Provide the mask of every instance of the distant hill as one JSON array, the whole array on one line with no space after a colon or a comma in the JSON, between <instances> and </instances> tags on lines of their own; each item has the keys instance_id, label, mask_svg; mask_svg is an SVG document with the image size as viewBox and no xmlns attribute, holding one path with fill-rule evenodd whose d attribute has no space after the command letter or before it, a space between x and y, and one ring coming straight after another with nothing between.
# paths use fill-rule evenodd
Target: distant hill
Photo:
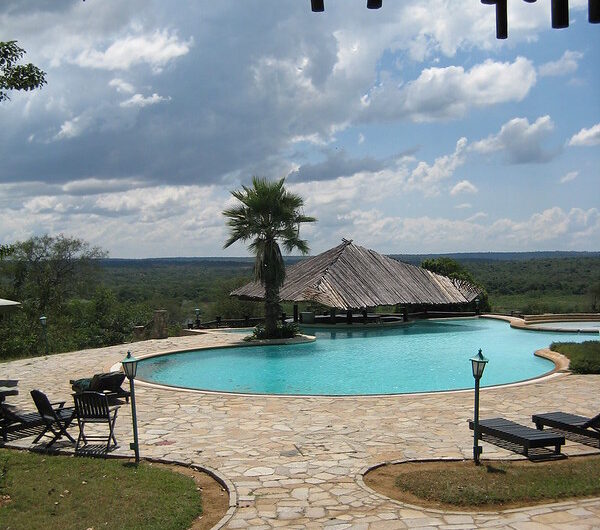
<instances>
[{"instance_id":1,"label":"distant hill","mask_svg":"<svg viewBox=\"0 0 600 530\"><path fill-rule=\"evenodd\" d=\"M523 261L543 259L582 258L600 257L600 252L556 251L541 251L537 252L483 252L461 253L417 254L389 254L393 258L405 262L418 265L425 259L441 257L448 257L460 261ZM203 265L209 267L242 267L252 265L254 259L250 257L169 257L165 258L148 258L138 259L116 258L107 258L100 261L106 267L134 267L138 268L174 265ZM289 256L284 258L287 264L293 264L304 258L300 256Z\"/></svg>"}]
</instances>

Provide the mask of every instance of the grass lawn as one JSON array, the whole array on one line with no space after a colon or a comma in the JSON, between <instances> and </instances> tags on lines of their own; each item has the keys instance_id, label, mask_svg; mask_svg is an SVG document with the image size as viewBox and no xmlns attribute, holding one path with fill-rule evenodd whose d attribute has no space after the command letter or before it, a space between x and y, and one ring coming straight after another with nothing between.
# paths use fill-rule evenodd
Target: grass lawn
<instances>
[{"instance_id":1,"label":"grass lawn","mask_svg":"<svg viewBox=\"0 0 600 530\"><path fill-rule=\"evenodd\" d=\"M410 503L452 509L495 510L562 500L569 498L600 495L600 456L588 457L573 457L565 460L536 463L525 461L488 461L477 467L471 462L449 462L407 463L382 466L365 475L365 484L389 497Z\"/></svg>"},{"instance_id":2,"label":"grass lawn","mask_svg":"<svg viewBox=\"0 0 600 530\"><path fill-rule=\"evenodd\" d=\"M202 512L201 496L193 479L178 473L145 463L136 466L123 460L101 459L63 456L45 455L21 451L0 449L0 528L21 529L43 528L47 530L56 529L116 528L123 529L188 529Z\"/></svg>"},{"instance_id":3,"label":"grass lawn","mask_svg":"<svg viewBox=\"0 0 600 530\"><path fill-rule=\"evenodd\" d=\"M552 343L550 349L564 355L570 359L570 370L576 373L589 374L600 374L600 341L595 340L591 341L586 341L582 343Z\"/></svg>"}]
</instances>

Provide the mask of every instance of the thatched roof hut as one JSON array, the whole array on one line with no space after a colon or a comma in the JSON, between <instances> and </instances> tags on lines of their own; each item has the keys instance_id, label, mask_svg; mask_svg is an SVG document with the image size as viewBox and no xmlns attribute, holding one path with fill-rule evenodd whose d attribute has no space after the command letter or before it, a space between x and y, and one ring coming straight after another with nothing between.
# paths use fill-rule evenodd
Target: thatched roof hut
<instances>
[{"instance_id":1,"label":"thatched roof hut","mask_svg":"<svg viewBox=\"0 0 600 530\"><path fill-rule=\"evenodd\" d=\"M458 304L471 302L479 295L479 289L468 282L452 280L419 267L404 263L352 243L344 239L342 244L323 253L301 261L286 269L286 279L280 291L281 300L289 302L316 302L329 307L346 310L388 305L430 304L435 305ZM230 295L247 300L264 300L264 288L259 282L252 282L233 291Z\"/></svg>"}]
</instances>

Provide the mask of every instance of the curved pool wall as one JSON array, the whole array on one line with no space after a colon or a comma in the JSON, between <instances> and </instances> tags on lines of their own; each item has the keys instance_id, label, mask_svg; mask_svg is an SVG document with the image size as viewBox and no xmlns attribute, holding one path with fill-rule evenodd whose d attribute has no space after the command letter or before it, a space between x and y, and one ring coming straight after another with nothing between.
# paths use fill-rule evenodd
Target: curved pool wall
<instances>
[{"instance_id":1,"label":"curved pool wall","mask_svg":"<svg viewBox=\"0 0 600 530\"><path fill-rule=\"evenodd\" d=\"M138 377L146 381L173 386L215 391L260 394L309 395L365 395L425 392L473 388L473 379L469 359L481 348L489 361L481 382L482 386L494 386L535 378L554 370L554 364L550 361L533 355L534 351L547 347L554 341L580 342L589 338L576 333L530 332L510 328L509 323L490 319L459 319L439 321L420 321L411 326L373 329L344 329L310 330L318 337L315 342L291 345L214 348L164 355L141 360L138 366Z\"/></svg>"}]
</instances>

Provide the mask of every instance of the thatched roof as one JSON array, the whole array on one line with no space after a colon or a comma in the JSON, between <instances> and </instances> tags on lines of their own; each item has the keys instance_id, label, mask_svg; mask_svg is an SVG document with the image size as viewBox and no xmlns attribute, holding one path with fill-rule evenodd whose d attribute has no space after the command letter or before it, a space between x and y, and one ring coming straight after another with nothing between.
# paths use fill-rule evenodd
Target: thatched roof
<instances>
[{"instance_id":1,"label":"thatched roof","mask_svg":"<svg viewBox=\"0 0 600 530\"><path fill-rule=\"evenodd\" d=\"M331 307L342 309L358 309L383 305L410 304L431 304L435 305L467 303L474 300L479 295L479 290L468 282L452 280L419 267L398 261L368 249L355 245L350 241L344 239L342 244L323 253L301 261L286 269L286 278L279 295L283 301L293 302L312 301ZM230 295L249 300L264 300L264 288L259 282L252 282L233 291Z\"/></svg>"}]
</instances>

